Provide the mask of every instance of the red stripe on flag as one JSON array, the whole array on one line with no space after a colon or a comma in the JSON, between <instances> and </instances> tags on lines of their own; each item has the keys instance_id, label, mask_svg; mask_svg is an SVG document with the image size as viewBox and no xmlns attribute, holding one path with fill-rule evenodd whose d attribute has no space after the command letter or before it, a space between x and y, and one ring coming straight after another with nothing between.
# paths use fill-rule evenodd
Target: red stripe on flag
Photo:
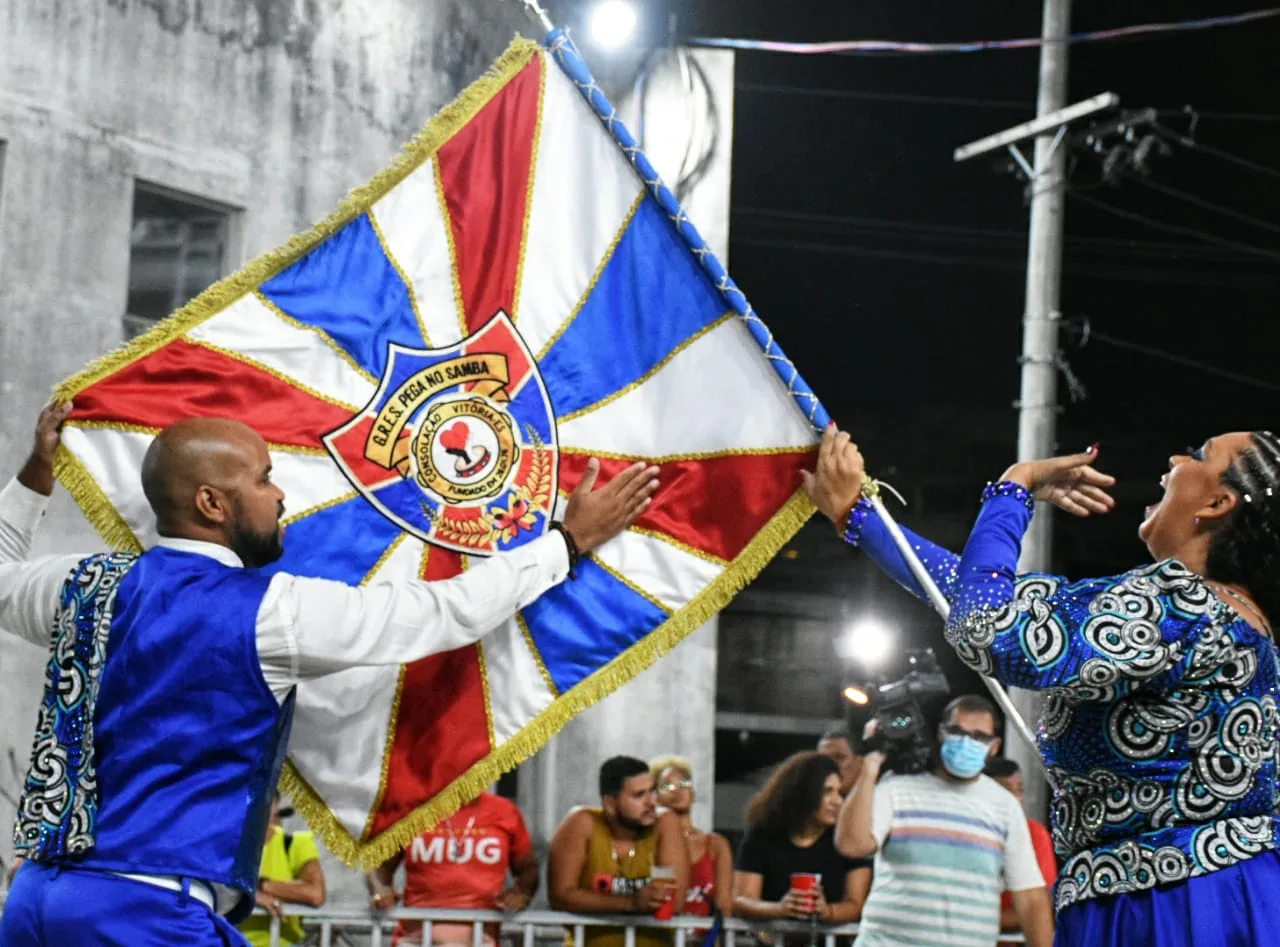
<instances>
[{"instance_id":1,"label":"red stripe on flag","mask_svg":"<svg viewBox=\"0 0 1280 947\"><path fill-rule=\"evenodd\" d=\"M359 423L332 440L334 449L342 456L353 477L370 489L375 489L401 478L397 471L384 468L366 457L365 452L369 435L373 428L374 418L365 416ZM402 440L411 436L407 430L400 435Z\"/></svg>"},{"instance_id":2,"label":"red stripe on flag","mask_svg":"<svg viewBox=\"0 0 1280 947\"><path fill-rule=\"evenodd\" d=\"M465 353L477 353L481 355L492 353L503 355L507 358L509 379L505 391L512 399L518 392L521 385L530 374L531 363L522 346L504 323L491 323L464 348ZM474 383L466 387L474 388Z\"/></svg>"},{"instance_id":3,"label":"red stripe on flag","mask_svg":"<svg viewBox=\"0 0 1280 947\"><path fill-rule=\"evenodd\" d=\"M684 544L727 561L736 558L758 532L801 486L800 470L814 467L815 450L776 454L743 454L695 460L676 461L660 465L660 485L651 505L635 525L667 535ZM588 458L585 454L561 454L559 489L571 492L580 481ZM601 464L601 485L635 462L627 459L602 459Z\"/></svg>"},{"instance_id":4,"label":"red stripe on flag","mask_svg":"<svg viewBox=\"0 0 1280 947\"><path fill-rule=\"evenodd\" d=\"M162 428L189 417L225 417L240 420L254 428L266 441L284 445L322 449L321 435L344 424L351 417L348 409L317 398L260 369L207 348L179 339L136 361L84 390L74 398L73 420L137 425L150 428Z\"/></svg>"},{"instance_id":5,"label":"red stripe on flag","mask_svg":"<svg viewBox=\"0 0 1280 947\"><path fill-rule=\"evenodd\" d=\"M423 802L433 797L491 751L479 656L475 645L425 658L406 667L388 766L384 795L370 828L370 838L386 830ZM429 551L424 578L430 581L452 578L463 571L459 554L433 546Z\"/></svg>"},{"instance_id":6,"label":"red stripe on flag","mask_svg":"<svg viewBox=\"0 0 1280 947\"><path fill-rule=\"evenodd\" d=\"M463 299L468 334L475 331L501 310L512 315L522 251L542 81L542 56L535 57L461 130L437 153L440 181L451 220L459 282Z\"/></svg>"}]
</instances>

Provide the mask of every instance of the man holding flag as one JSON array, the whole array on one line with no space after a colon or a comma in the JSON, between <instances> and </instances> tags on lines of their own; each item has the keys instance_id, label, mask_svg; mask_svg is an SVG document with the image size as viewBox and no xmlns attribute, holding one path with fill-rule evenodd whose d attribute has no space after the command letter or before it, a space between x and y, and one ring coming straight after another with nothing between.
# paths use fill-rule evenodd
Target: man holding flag
<instances>
[{"instance_id":1,"label":"man holding flag","mask_svg":"<svg viewBox=\"0 0 1280 947\"><path fill-rule=\"evenodd\" d=\"M32 759L19 807L16 846L29 862L15 879L0 924L0 941L8 947L97 945L244 944L230 923L251 907L271 799L287 745L296 684L350 668L404 663L473 643L568 576L579 558L627 527L645 510L657 486L656 469L636 463L596 490L598 466L594 460L549 534L476 566L457 578L435 582L375 582L363 587L261 570L283 554L284 492L271 481L271 458L263 438L239 422L210 418L181 420L161 432L146 451L141 478L161 539L147 551L25 560L53 485L53 460L70 404L41 412L33 452L17 478L0 491L0 625L37 645L53 639Z\"/></svg>"}]
</instances>

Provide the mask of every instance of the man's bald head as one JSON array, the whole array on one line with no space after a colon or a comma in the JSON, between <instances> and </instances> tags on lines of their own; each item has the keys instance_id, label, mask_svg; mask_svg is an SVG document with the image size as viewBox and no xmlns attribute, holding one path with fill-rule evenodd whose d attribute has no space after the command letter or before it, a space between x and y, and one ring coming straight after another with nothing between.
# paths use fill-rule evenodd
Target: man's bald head
<instances>
[{"instance_id":1,"label":"man's bald head","mask_svg":"<svg viewBox=\"0 0 1280 947\"><path fill-rule=\"evenodd\" d=\"M278 520L283 508L283 494L270 480L271 457L261 436L239 421L217 418L191 418L175 423L161 432L150 445L142 465L142 485L162 535L217 542L253 559L261 558L262 549L240 548L266 544L279 545Z\"/></svg>"}]
</instances>

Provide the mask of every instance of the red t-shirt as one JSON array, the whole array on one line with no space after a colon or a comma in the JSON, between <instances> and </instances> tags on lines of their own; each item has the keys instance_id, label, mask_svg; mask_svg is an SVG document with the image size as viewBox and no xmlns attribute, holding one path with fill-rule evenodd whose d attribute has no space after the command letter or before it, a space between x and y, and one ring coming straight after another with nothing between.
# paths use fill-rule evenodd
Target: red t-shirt
<instances>
[{"instance_id":1,"label":"red t-shirt","mask_svg":"<svg viewBox=\"0 0 1280 947\"><path fill-rule=\"evenodd\" d=\"M1036 857L1047 888L1052 888L1057 876L1057 863L1051 833L1045 825L1036 820L1028 819L1028 827ZM1007 891L1002 894L1002 910L1012 906L1012 895Z\"/></svg>"},{"instance_id":2,"label":"red t-shirt","mask_svg":"<svg viewBox=\"0 0 1280 947\"><path fill-rule=\"evenodd\" d=\"M533 851L533 842L518 808L511 800L486 792L432 830L417 837L404 852L405 879L404 902L406 906L478 909L493 909L495 898L505 889L508 870Z\"/></svg>"}]
</instances>

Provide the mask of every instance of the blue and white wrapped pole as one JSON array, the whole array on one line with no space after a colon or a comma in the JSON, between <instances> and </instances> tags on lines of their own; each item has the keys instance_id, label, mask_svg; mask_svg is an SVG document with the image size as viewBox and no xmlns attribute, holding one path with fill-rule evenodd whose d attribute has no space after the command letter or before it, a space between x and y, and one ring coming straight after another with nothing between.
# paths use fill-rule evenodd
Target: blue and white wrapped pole
<instances>
[{"instance_id":1,"label":"blue and white wrapped pole","mask_svg":"<svg viewBox=\"0 0 1280 947\"><path fill-rule=\"evenodd\" d=\"M542 42L567 77L574 83L633 168L734 312L738 314L804 416L820 436L830 422L830 415L761 319L686 214L675 194L666 186L594 78L579 50L564 29L557 28L538 0L520 0L547 31ZM886 527L907 564L933 608L946 622L951 607L885 505L877 490L867 490L867 498ZM1010 723L1031 748L1037 747L1036 738L999 682L984 676L984 682Z\"/></svg>"}]
</instances>

